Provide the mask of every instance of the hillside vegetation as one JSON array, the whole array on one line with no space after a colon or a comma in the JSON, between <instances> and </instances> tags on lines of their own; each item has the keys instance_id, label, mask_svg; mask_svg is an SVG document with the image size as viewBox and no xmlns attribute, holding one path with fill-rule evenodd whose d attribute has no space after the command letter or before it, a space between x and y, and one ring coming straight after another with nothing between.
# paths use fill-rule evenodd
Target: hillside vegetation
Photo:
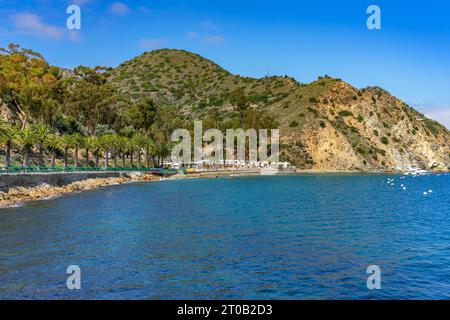
<instances>
[{"instance_id":1,"label":"hillside vegetation","mask_svg":"<svg viewBox=\"0 0 450 320\"><path fill-rule=\"evenodd\" d=\"M160 103L174 105L183 115L204 120L211 114L220 116L221 120L232 119L241 99L245 99L248 107L274 119L270 124L275 125L281 129L283 158L302 168L325 170L370 170L404 168L415 166L430 169L447 170L450 165L450 133L445 127L421 114L383 89L376 87L358 89L341 80L325 76L309 84L301 84L289 76L257 79L233 75L214 63L195 54L179 50L156 50L142 55L124 63L113 70L110 81L120 94L136 101L151 97Z\"/></svg>"},{"instance_id":2,"label":"hillside vegetation","mask_svg":"<svg viewBox=\"0 0 450 320\"><path fill-rule=\"evenodd\" d=\"M123 164L143 161L148 166L161 166L164 158L170 154L172 131L177 128L192 128L194 119L203 120L203 128L217 128L223 131L228 128L281 129L281 160L290 162L299 168L329 171L347 170L362 171L393 170L413 166L436 170L448 170L450 166L450 133L445 127L421 114L383 89L376 87L358 89L339 79L324 76L309 84L303 84L288 76L274 76L258 79L234 75L212 62L196 54L180 50L158 50L145 53L114 68L102 67L90 68L81 66L71 71L52 66L38 53L11 44L7 49L0 49L0 147L0 156L5 158L5 164L42 164L52 157L52 165L59 163L79 165L78 152L83 149L86 165L109 164L108 156L112 156L114 164L121 158ZM95 155L95 164L89 154Z\"/></svg>"}]
</instances>

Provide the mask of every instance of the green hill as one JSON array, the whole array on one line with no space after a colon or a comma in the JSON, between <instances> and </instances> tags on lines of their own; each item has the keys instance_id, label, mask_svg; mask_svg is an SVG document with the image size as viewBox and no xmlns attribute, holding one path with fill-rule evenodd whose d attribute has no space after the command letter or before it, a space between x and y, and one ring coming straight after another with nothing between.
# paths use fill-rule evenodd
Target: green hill
<instances>
[{"instance_id":1,"label":"green hill","mask_svg":"<svg viewBox=\"0 0 450 320\"><path fill-rule=\"evenodd\" d=\"M251 109L273 117L280 129L283 143L282 150L283 158L303 168L322 170L371 170L413 166L446 169L450 166L450 133L445 127L419 113L381 88L375 87L358 89L341 80L326 76L308 84L301 84L289 76L257 79L233 75L216 64L198 55L186 51L165 49L149 52L123 63L112 71L110 81L120 94L136 102L151 97L159 103L174 105L185 116L202 119L215 111L231 119L238 105L235 96L238 91L245 96Z\"/></svg>"},{"instance_id":2,"label":"green hill","mask_svg":"<svg viewBox=\"0 0 450 320\"><path fill-rule=\"evenodd\" d=\"M8 48L0 49L0 120L4 129L0 134L0 156L15 154L11 162L18 164L29 154L32 162L36 164L38 148L43 157L51 157L50 151L61 147L46 147L41 139L27 135L27 127L41 128L41 137L53 134L57 136L114 137L111 141L103 139L101 147L105 155L112 147L118 155L131 156L137 150L132 144L142 145L140 135L145 138L147 159L159 165L170 154L171 134L177 128L193 128L193 120L202 120L204 129L217 128L223 131L229 128L280 129L281 141L281 160L290 162L300 168L324 171L368 171L405 169L411 166L437 170L450 170L450 133L445 127L421 114L380 87L356 88L340 79L324 76L308 84L302 84L288 76L274 76L258 79L231 74L213 62L193 53L181 50L157 50L143 54L114 68L102 67L90 68L82 66L69 70L52 66L38 53L10 44ZM76 137L76 143L65 143L64 151L70 149L78 150L87 139ZM54 154L61 159L61 150Z\"/></svg>"}]
</instances>

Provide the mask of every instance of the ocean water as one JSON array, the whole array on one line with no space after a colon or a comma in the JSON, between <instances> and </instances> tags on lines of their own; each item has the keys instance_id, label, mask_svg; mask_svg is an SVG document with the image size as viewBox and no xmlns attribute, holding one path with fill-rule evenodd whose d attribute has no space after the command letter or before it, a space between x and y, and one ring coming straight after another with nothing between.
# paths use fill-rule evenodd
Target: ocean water
<instances>
[{"instance_id":1,"label":"ocean water","mask_svg":"<svg viewBox=\"0 0 450 320\"><path fill-rule=\"evenodd\" d=\"M183 180L128 184L65 196L55 199L30 203L18 208L0 209L0 299L417 299L450 299L450 174L402 178L398 175L311 175ZM81 270L81 290L68 290L66 268L77 264ZM367 289L367 268L371 264L381 268L381 290ZM388 179L394 179L393 185L387 183Z\"/></svg>"}]
</instances>

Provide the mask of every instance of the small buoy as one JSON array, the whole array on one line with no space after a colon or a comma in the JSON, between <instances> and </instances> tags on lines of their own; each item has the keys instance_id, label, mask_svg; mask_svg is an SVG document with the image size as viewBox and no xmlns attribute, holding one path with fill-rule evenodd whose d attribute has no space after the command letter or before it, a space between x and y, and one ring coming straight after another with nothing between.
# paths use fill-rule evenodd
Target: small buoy
<instances>
[{"instance_id":1,"label":"small buoy","mask_svg":"<svg viewBox=\"0 0 450 320\"><path fill-rule=\"evenodd\" d=\"M404 190L406 190L406 187L401 188Z\"/></svg>"},{"instance_id":2,"label":"small buoy","mask_svg":"<svg viewBox=\"0 0 450 320\"><path fill-rule=\"evenodd\" d=\"M431 189L427 192L432 193L433 191Z\"/></svg>"},{"instance_id":3,"label":"small buoy","mask_svg":"<svg viewBox=\"0 0 450 320\"><path fill-rule=\"evenodd\" d=\"M428 193L427 192L423 192L423 195L427 195Z\"/></svg>"}]
</instances>

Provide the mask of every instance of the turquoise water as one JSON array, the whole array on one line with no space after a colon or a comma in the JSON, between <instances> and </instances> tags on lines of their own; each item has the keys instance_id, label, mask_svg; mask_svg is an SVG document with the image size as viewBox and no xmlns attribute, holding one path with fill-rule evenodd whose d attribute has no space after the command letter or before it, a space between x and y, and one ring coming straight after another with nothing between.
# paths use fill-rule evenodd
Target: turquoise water
<instances>
[{"instance_id":1,"label":"turquoise water","mask_svg":"<svg viewBox=\"0 0 450 320\"><path fill-rule=\"evenodd\" d=\"M380 175L311 175L185 180L129 184L69 195L56 199L30 203L22 207L0 210L0 298L6 299L325 299L450 298L450 175L407 177ZM381 268L381 290L367 290L366 267L375 264ZM81 269L81 290L67 290L66 285L68 265L78 265ZM387 178L394 179L394 186L387 183Z\"/></svg>"}]
</instances>

